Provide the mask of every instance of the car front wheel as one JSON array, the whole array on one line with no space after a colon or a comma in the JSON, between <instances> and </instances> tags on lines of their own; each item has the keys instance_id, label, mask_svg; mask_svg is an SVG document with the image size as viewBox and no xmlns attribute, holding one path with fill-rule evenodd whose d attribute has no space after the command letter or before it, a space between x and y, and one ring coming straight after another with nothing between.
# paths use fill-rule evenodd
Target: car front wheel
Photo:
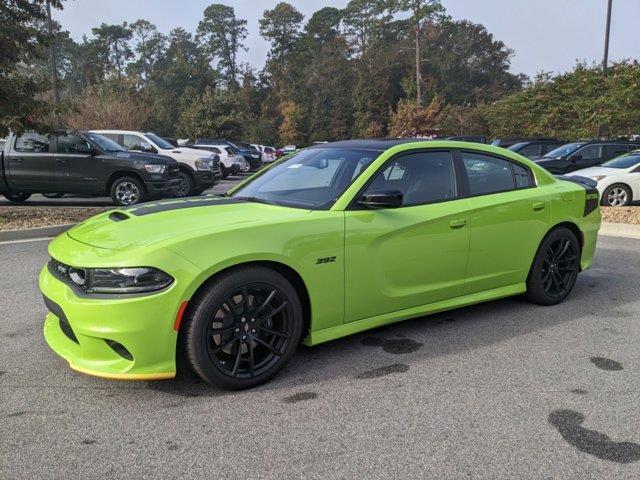
<instances>
[{"instance_id":1,"label":"car front wheel","mask_svg":"<svg viewBox=\"0 0 640 480\"><path fill-rule=\"evenodd\" d=\"M22 203L29 199L32 195L28 193L8 193L3 195L6 199L13 203Z\"/></svg>"},{"instance_id":2,"label":"car front wheel","mask_svg":"<svg viewBox=\"0 0 640 480\"><path fill-rule=\"evenodd\" d=\"M174 196L179 198L186 197L192 195L194 190L194 183L191 177L188 173L180 171L179 174L179 187Z\"/></svg>"},{"instance_id":3,"label":"car front wheel","mask_svg":"<svg viewBox=\"0 0 640 480\"><path fill-rule=\"evenodd\" d=\"M630 204L632 199L632 194L630 189L627 185L619 184L615 184L608 187L603 194L601 202L603 206L626 206Z\"/></svg>"},{"instance_id":4,"label":"car front wheel","mask_svg":"<svg viewBox=\"0 0 640 480\"><path fill-rule=\"evenodd\" d=\"M258 266L238 268L222 275L201 290L191 302L182 327L182 340L187 359L195 373L208 383L221 388L234 390L250 388L268 381L283 367L293 354L301 338L303 319L301 303L293 286L280 274L270 269Z\"/></svg>"},{"instance_id":5,"label":"car front wheel","mask_svg":"<svg viewBox=\"0 0 640 480\"><path fill-rule=\"evenodd\" d=\"M574 233L566 227L560 227L551 231L543 240L536 254L526 282L527 290L526 296L531 302L543 305L554 305L560 303L569 295L575 284L580 268L580 259L581 253L579 243Z\"/></svg>"},{"instance_id":6,"label":"car front wheel","mask_svg":"<svg viewBox=\"0 0 640 480\"><path fill-rule=\"evenodd\" d=\"M145 195L145 190L143 185L138 179L131 177L123 177L116 180L111 187L111 198L116 205L123 206L130 206L144 201Z\"/></svg>"}]
</instances>

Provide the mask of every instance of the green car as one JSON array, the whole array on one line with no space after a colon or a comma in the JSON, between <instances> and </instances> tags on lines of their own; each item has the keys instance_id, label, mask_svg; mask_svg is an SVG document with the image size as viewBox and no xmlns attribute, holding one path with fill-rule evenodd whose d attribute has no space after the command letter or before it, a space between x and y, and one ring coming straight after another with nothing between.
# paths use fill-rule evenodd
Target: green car
<instances>
[{"instance_id":1,"label":"green car","mask_svg":"<svg viewBox=\"0 0 640 480\"><path fill-rule=\"evenodd\" d=\"M153 202L106 212L87 220L54 239L49 246L50 260L40 273L39 284L49 311L44 324L45 341L77 371L108 378L149 380L175 377L177 355L183 353L193 370L206 381L222 388L239 389L259 385L274 376L292 356L298 344L315 345L393 322L522 293L535 304L552 305L565 299L575 284L578 273L591 265L600 223L597 191L587 178L556 178L524 157L501 148L453 141L351 140L306 148L273 164L222 196L210 196Z\"/></svg>"}]
</instances>

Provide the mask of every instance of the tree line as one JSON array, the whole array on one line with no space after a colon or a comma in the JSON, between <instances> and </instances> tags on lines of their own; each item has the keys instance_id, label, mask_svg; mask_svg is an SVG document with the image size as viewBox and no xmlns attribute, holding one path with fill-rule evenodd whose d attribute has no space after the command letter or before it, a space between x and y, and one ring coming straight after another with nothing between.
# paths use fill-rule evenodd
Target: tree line
<instances>
[{"instance_id":1,"label":"tree line","mask_svg":"<svg viewBox=\"0 0 640 480\"><path fill-rule=\"evenodd\" d=\"M572 72L557 76L542 74L532 80L509 72L512 51L481 25L449 17L439 0L352 0L342 9L325 6L307 18L290 3L280 2L259 18L259 34L270 43L266 64L258 67L238 61L239 53L246 50L247 24L230 6L215 3L206 7L193 33L178 27L165 34L145 18L113 25L102 24L92 28L92 34L77 41L55 21L53 38L46 35L45 0L10 0L0 7L0 68L0 91L6 98L0 106L0 130L17 130L52 120L52 112L70 128L114 128L149 129L168 136L245 138L257 143L306 145L316 141L363 137L481 134L494 135L554 135L574 138L592 136L602 129L612 135L633 133L638 125L639 65L628 62L615 65L605 79L595 66L578 64ZM51 106L50 42L56 46L56 71L62 104ZM62 8L62 1L52 0L53 8ZM5 45L18 49L10 52Z\"/></svg>"}]
</instances>

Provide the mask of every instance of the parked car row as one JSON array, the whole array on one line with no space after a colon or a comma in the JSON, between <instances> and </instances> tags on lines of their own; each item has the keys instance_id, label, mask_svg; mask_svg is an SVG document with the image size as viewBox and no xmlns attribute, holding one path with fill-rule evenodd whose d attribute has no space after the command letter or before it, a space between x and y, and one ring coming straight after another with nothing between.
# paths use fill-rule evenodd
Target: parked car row
<instances>
[{"instance_id":1,"label":"parked car row","mask_svg":"<svg viewBox=\"0 0 640 480\"><path fill-rule=\"evenodd\" d=\"M275 148L222 139L198 139L194 144L180 145L178 140L148 132L121 130L93 130L81 132L62 132L52 135L29 132L19 135L11 135L0 144L0 193L13 202L24 202L34 193L40 193L50 198L60 198L66 194L110 196L116 205L131 205L154 198L198 195L229 175L256 170L264 163L276 160Z\"/></svg>"}]
</instances>

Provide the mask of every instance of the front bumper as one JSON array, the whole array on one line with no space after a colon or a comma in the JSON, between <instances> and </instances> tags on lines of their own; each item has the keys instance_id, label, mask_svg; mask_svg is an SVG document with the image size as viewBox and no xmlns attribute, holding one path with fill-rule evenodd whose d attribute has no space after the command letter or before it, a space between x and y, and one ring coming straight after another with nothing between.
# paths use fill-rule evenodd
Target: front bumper
<instances>
[{"instance_id":1,"label":"front bumper","mask_svg":"<svg viewBox=\"0 0 640 480\"><path fill-rule=\"evenodd\" d=\"M208 171L197 171L193 172L193 176L195 184L196 189L205 189L214 186L216 183L216 172L210 170Z\"/></svg>"},{"instance_id":2,"label":"front bumper","mask_svg":"<svg viewBox=\"0 0 640 480\"><path fill-rule=\"evenodd\" d=\"M169 179L171 180L155 181L153 180L144 182L147 193L150 198L159 198L169 196L171 196L178 191L180 187L180 183L179 179Z\"/></svg>"},{"instance_id":3,"label":"front bumper","mask_svg":"<svg viewBox=\"0 0 640 480\"><path fill-rule=\"evenodd\" d=\"M46 264L39 275L39 287L45 299L45 304L50 311L46 316L44 324L44 336L51 349L65 359L74 370L101 377L116 379L145 380L174 378L176 370L175 362L177 335L174 325L181 304L186 301L184 286L194 273L192 267L178 259L178 276L174 275L174 283L166 289L156 293L140 295L111 295L93 296L82 293L53 275ZM68 238L60 238L53 241L58 242L68 249L72 243L85 249L96 248L85 245Z\"/></svg>"}]
</instances>

